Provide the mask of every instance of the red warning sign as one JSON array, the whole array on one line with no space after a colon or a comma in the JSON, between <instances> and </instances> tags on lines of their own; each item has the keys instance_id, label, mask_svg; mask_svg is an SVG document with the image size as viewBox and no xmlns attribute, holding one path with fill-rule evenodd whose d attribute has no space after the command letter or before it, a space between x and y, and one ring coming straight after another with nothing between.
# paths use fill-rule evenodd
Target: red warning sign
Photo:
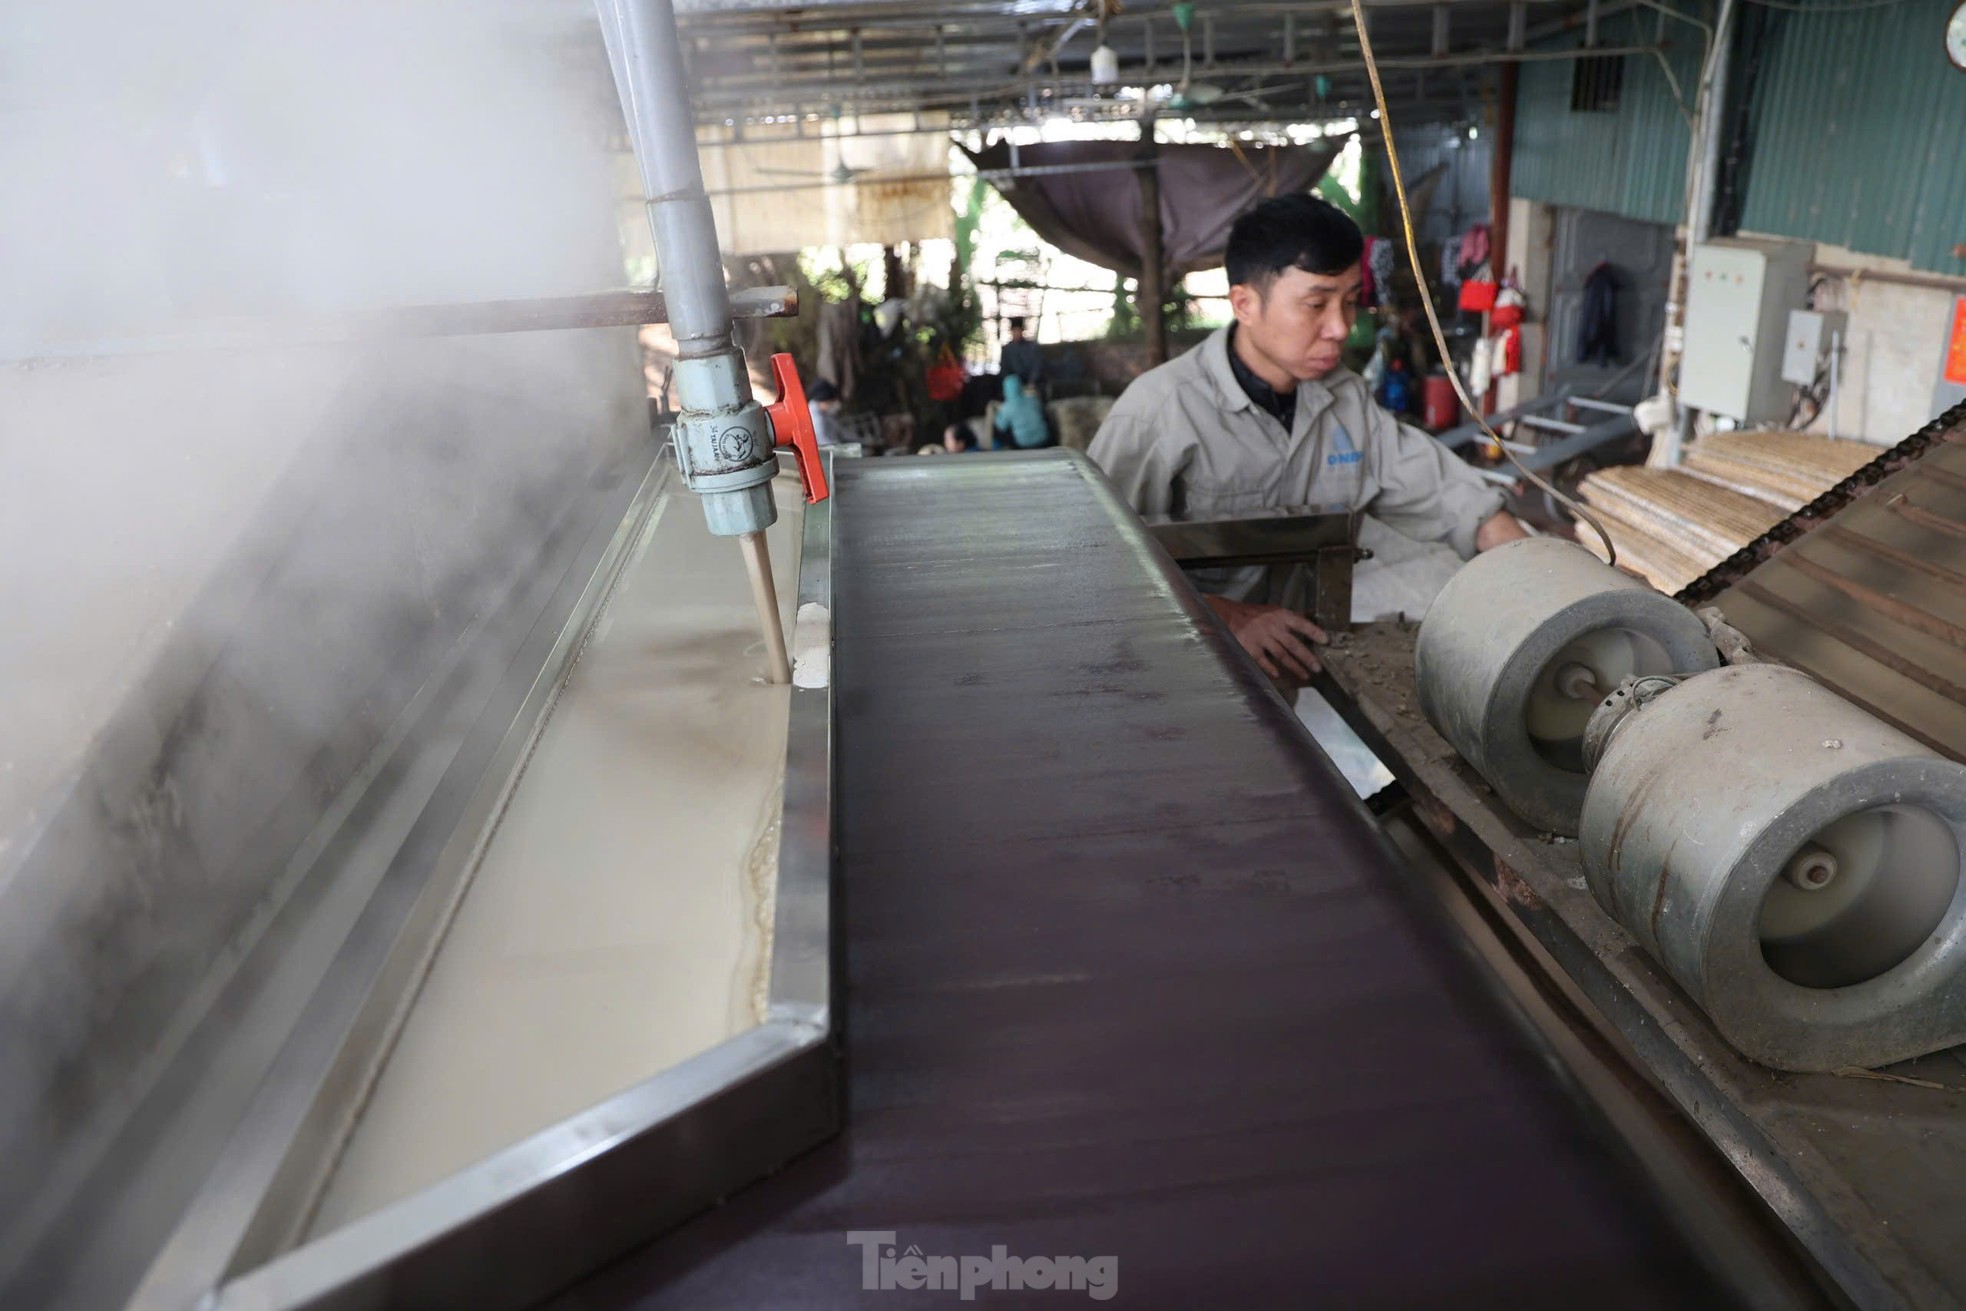
<instances>
[{"instance_id":1,"label":"red warning sign","mask_svg":"<svg viewBox=\"0 0 1966 1311\"><path fill-rule=\"evenodd\" d=\"M1966 386L1966 296L1956 300L1948 342L1944 378L1949 383Z\"/></svg>"}]
</instances>

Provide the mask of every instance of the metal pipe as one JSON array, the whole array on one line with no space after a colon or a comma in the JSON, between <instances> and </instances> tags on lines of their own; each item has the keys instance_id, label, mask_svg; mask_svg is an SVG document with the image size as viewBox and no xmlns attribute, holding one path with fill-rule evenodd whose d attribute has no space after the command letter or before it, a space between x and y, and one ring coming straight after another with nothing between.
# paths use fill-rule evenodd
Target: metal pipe
<instances>
[{"instance_id":1,"label":"metal pipe","mask_svg":"<svg viewBox=\"0 0 1966 1311\"><path fill-rule=\"evenodd\" d=\"M651 291L617 291L590 295L472 303L409 306L342 314L299 314L188 322L149 335L39 342L19 356L0 352L0 363L17 364L61 360L208 351L259 350L392 340L664 324L670 320L663 294ZM730 297L734 318L796 317L799 297L790 286L743 289Z\"/></svg>"},{"instance_id":2,"label":"metal pipe","mask_svg":"<svg viewBox=\"0 0 1966 1311\"><path fill-rule=\"evenodd\" d=\"M1137 300L1150 367L1166 362L1168 354L1165 320L1166 277L1159 177L1159 146L1154 116L1146 115L1140 121L1140 145L1137 156L1138 179L1141 201L1141 272L1137 287Z\"/></svg>"},{"instance_id":3,"label":"metal pipe","mask_svg":"<svg viewBox=\"0 0 1966 1311\"><path fill-rule=\"evenodd\" d=\"M1498 70L1491 154L1490 200L1491 208L1491 248L1501 259L1500 267L1505 274L1512 272L1508 267L1508 244L1512 188L1513 140L1515 133L1519 78L1517 65L1505 64Z\"/></svg>"},{"instance_id":4,"label":"metal pipe","mask_svg":"<svg viewBox=\"0 0 1966 1311\"><path fill-rule=\"evenodd\" d=\"M1724 123L1723 113L1737 0L1721 0L1708 60L1709 66L1700 98L1700 151L1694 208L1687 218L1688 244L1681 275L1690 263L1691 248L1711 239L1718 186L1718 168ZM1693 412L1682 404L1678 406L1663 463L1666 467L1678 466L1692 432ZM1686 296L1683 292L1677 299L1677 326L1683 335Z\"/></svg>"},{"instance_id":5,"label":"metal pipe","mask_svg":"<svg viewBox=\"0 0 1966 1311\"><path fill-rule=\"evenodd\" d=\"M1703 243L1711 239L1718 191L1718 166L1721 151L1734 22L1737 6L1736 0L1722 0L1710 58L1712 65L1701 111L1701 153L1699 186L1690 235L1694 243Z\"/></svg>"},{"instance_id":6,"label":"metal pipe","mask_svg":"<svg viewBox=\"0 0 1966 1311\"><path fill-rule=\"evenodd\" d=\"M676 129L692 120L672 0L599 0L598 8L644 188L653 235L662 265L662 281L680 354L686 358L711 354L730 343L731 319L711 207L705 190L693 134Z\"/></svg>"},{"instance_id":7,"label":"metal pipe","mask_svg":"<svg viewBox=\"0 0 1966 1311\"><path fill-rule=\"evenodd\" d=\"M1812 262L1806 266L1808 273L1846 280L1855 283L1874 282L1938 290L1958 294L1966 291L1966 279L1937 275L1926 275L1885 270L1867 270Z\"/></svg>"},{"instance_id":8,"label":"metal pipe","mask_svg":"<svg viewBox=\"0 0 1966 1311\"><path fill-rule=\"evenodd\" d=\"M700 496L711 532L732 537L761 533L778 518L769 483L778 470L771 426L752 394L743 356L732 341L732 316L712 209L703 181L673 0L597 0L597 9L647 197L647 209L679 357L675 372L680 412L673 432L678 463L687 484ZM768 634L777 624L776 613L763 617Z\"/></svg>"},{"instance_id":9,"label":"metal pipe","mask_svg":"<svg viewBox=\"0 0 1966 1311\"><path fill-rule=\"evenodd\" d=\"M1833 331L1831 341L1829 390L1825 404L1829 411L1828 426L1828 436L1833 440L1839 436L1836 405L1839 386L1839 367L1842 348L1840 331Z\"/></svg>"},{"instance_id":10,"label":"metal pipe","mask_svg":"<svg viewBox=\"0 0 1966 1311\"><path fill-rule=\"evenodd\" d=\"M778 6L741 11L696 0L682 0L678 7L692 32L710 30L724 33L773 27L805 31L844 30L851 25L866 28L923 28L928 26L917 6ZM974 30L1005 29L1030 20L996 0L971 6L937 6L934 20ZM1349 0L1274 0L1270 2L1233 5L1232 15L1237 18L1271 15L1349 14ZM1429 8L1444 0L1363 0L1367 9ZM1147 21L1170 13L1172 0L1167 4L1129 5L1127 10ZM1607 0L1600 13L1604 17L1634 6L1637 0ZM1558 9L1567 0L1524 0L1539 9ZM1565 19L1569 27L1581 20Z\"/></svg>"},{"instance_id":11,"label":"metal pipe","mask_svg":"<svg viewBox=\"0 0 1966 1311\"><path fill-rule=\"evenodd\" d=\"M902 185L941 182L956 178L978 178L991 182L1021 178L1149 168L1149 163L1137 159L1066 165L1039 165L962 172L885 175L867 178L868 185ZM764 183L719 189L711 194L718 197L819 189L856 183L841 183L820 176L811 180ZM1017 153L1016 142L1010 144L1013 159Z\"/></svg>"}]
</instances>

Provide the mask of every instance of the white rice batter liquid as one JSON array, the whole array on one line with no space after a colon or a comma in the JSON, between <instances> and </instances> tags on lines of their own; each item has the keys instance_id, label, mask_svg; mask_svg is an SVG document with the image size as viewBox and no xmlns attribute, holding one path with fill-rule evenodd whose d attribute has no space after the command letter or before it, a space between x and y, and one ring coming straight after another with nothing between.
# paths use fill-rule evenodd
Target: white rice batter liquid
<instances>
[{"instance_id":1,"label":"white rice batter liquid","mask_svg":"<svg viewBox=\"0 0 1966 1311\"><path fill-rule=\"evenodd\" d=\"M675 483L658 504L586 649L572 671L318 1209L310 1236L330 1231L559 1121L760 1022L766 989L789 688L767 686L761 635L737 543L709 535L695 497ZM803 506L797 480L781 476L774 485L781 514L768 539L786 631L793 630Z\"/></svg>"}]
</instances>

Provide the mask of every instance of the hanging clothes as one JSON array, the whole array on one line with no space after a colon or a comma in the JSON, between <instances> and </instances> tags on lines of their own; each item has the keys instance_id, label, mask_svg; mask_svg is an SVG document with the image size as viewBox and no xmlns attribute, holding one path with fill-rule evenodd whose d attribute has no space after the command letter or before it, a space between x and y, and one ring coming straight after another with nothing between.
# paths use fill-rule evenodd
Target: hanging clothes
<instances>
[{"instance_id":1,"label":"hanging clothes","mask_svg":"<svg viewBox=\"0 0 1966 1311\"><path fill-rule=\"evenodd\" d=\"M1617 339L1617 277L1609 264L1601 261L1584 280L1579 321L1578 362L1609 366L1617 362L1619 353Z\"/></svg>"},{"instance_id":2,"label":"hanging clothes","mask_svg":"<svg viewBox=\"0 0 1966 1311\"><path fill-rule=\"evenodd\" d=\"M834 383L843 399L850 401L856 396L863 358L859 347L859 320L860 302L856 296L841 302L822 302L818 312L816 373Z\"/></svg>"},{"instance_id":3,"label":"hanging clothes","mask_svg":"<svg viewBox=\"0 0 1966 1311\"><path fill-rule=\"evenodd\" d=\"M1450 237L1443 243L1441 254L1440 282L1443 287L1457 287L1461 280L1460 270L1461 258L1461 239L1457 237Z\"/></svg>"},{"instance_id":4,"label":"hanging clothes","mask_svg":"<svg viewBox=\"0 0 1966 1311\"><path fill-rule=\"evenodd\" d=\"M1494 347L1489 337L1481 337L1475 341L1471 355L1468 384L1470 393L1478 400L1485 396L1493 382Z\"/></svg>"},{"instance_id":5,"label":"hanging clothes","mask_svg":"<svg viewBox=\"0 0 1966 1311\"><path fill-rule=\"evenodd\" d=\"M1396 262L1394 243L1389 238L1369 237L1366 242L1364 275L1370 294L1369 308L1386 307L1392 305L1392 283Z\"/></svg>"}]
</instances>

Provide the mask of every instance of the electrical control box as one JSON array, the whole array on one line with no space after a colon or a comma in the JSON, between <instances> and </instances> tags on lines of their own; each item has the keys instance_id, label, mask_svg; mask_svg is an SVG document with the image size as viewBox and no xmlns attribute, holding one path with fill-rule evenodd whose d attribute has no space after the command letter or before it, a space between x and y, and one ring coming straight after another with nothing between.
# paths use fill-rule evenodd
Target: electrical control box
<instances>
[{"instance_id":1,"label":"electrical control box","mask_svg":"<svg viewBox=\"0 0 1966 1311\"><path fill-rule=\"evenodd\" d=\"M1810 282L1807 267L1812 248L1807 244L1730 239L1694 246L1689 262L1684 341L1678 393L1683 404L1752 425L1783 421L1792 409L1792 394L1783 374L1790 311L1802 309Z\"/></svg>"},{"instance_id":2,"label":"electrical control box","mask_svg":"<svg viewBox=\"0 0 1966 1311\"><path fill-rule=\"evenodd\" d=\"M1794 310L1789 313L1781 373L1783 381L1805 387L1814 383L1819 373L1826 369L1829 353L1840 346L1845 324L1844 315L1839 311Z\"/></svg>"}]
</instances>

